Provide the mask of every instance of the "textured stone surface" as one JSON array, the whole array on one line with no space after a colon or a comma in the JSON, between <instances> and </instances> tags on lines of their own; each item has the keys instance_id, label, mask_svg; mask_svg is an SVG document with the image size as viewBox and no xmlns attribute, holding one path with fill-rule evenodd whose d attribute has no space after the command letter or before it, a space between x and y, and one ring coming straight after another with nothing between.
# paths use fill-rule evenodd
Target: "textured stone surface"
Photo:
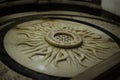
<instances>
[{"instance_id":1,"label":"textured stone surface","mask_svg":"<svg viewBox=\"0 0 120 80\"><path fill-rule=\"evenodd\" d=\"M15 33L21 35L19 36L23 36L22 38L21 37L17 37L16 43L10 43L18 46L21 50L21 51L19 50L20 53L27 56L25 57L31 60L28 61L32 61L37 63L34 64L39 64L39 62L43 59L42 63L43 62L48 63L43 66L40 70L44 69L43 70L38 72L42 72L46 74L52 73L52 75L59 76L73 76L98 63L101 61L114 54L114 50L110 55L106 54L107 53L111 51L107 51L107 49L110 50L114 47L118 48L118 47L111 38L102 32L98 30L89 28L89 26L68 21L61 20L51 21L49 20L44 22L44 26L47 27L48 33L49 31L53 30L53 28L57 28L57 30L61 29L60 27L62 27L62 29L66 28L71 30L71 31L75 32L81 36L82 41L87 40L92 39L90 43L88 43L88 41L84 42L89 45L81 47L83 45L77 46L81 48L78 49L82 49L83 52L81 54L79 50L73 49L73 51L71 54L71 47L66 51L62 45L62 47L56 46L54 46L58 43L54 43L54 45L50 44L49 40L44 42L43 46L47 46L48 45L52 46L52 48L46 47L46 49L43 49L43 50L39 47L35 47L36 45L41 46L41 43L38 44L38 43L41 39L39 38L41 37L45 37L40 35L42 34L46 34L47 32L45 33L39 33L40 31L42 32L44 28L42 30L41 27L42 27L40 22L39 24L39 21L42 22L42 20L37 21L29 22L28 22L21 24L14 28L9 31L8 33L12 33L11 32L14 34L12 31L16 31ZM87 22L89 22L92 24L98 25L99 26L111 32L117 36L120 37L119 31L120 29L117 25L113 25L113 24L98 20L94 19L80 17L68 16L58 16L61 17L76 19ZM4 80L6 79L4 78L9 78L13 79L17 77L17 80L27 80L30 78L26 78L7 68L1 68L1 72L0 73L2 74L0 78ZM68 66L68 69L71 69L71 74L68 70L68 73L66 74L61 73L57 74L53 73L51 68L48 67L48 70L51 69L51 71L45 72L44 71L45 66L49 66L49 65L53 67L57 70L61 67L61 69L59 69L64 71L66 66L71 64L67 64L70 63L69 59L73 60L70 62L75 65L71 66ZM61 14L71 14L83 16L98 18L102 19L102 18L82 13L66 12L62 11ZM65 42L65 40L67 40L69 44L69 40L72 40L73 38L67 36L62 34L55 37L56 39L61 41L61 40ZM49 55L47 55L47 53L51 53L51 55L53 55L56 50L54 50L53 51L54 47L59 47L55 49L63 48L57 53L56 54L56 58L51 58L53 57ZM18 59L18 62L22 62L21 60L13 56L20 56L18 55L14 55L14 52L12 55L10 54L12 58L17 59ZM45 14L51 14L55 13L55 14L59 14L59 12L56 12L55 11L48 13L46 12ZM99 47L95 47L99 49L92 48L99 44L100 44ZM83 53L86 52L87 50L89 54L86 54L89 56L87 56L84 54ZM89 62L89 58L92 62L93 61L94 65ZM103 54L96 54L96 50L97 51ZM30 50L28 49L33 48L31 51L34 53L30 53ZM26 48L27 50L22 49L21 46ZM40 50L36 51L35 51L33 50L37 48ZM40 52L41 52L42 51L46 54L37 53ZM101 40L103 41L102 43L106 43L105 44L102 44L101 45ZM107 46L108 44L112 44L112 46ZM77 56L74 60L73 56L75 57L76 54ZM24 15L32 15L28 13ZM79 29L78 28L79 26L83 27ZM93 55L93 56L90 55L91 51ZM81 70L79 70L76 68L81 68ZM76 69L76 71L74 73L73 70ZM39 13L32 13L35 14L41 14ZM29 65L26 65L26 66L30 68ZM76 28L72 26L76 25ZM84 27L88 28L86 29L82 28ZM11 73L15 73L12 75L11 77ZM56 24L58 25L53 25L51 24ZM50 26L50 25L52 25L52 29ZM68 27L71 25L72 25L70 28ZM67 34L65 33L63 29L63 33ZM18 40L17 42L18 38L20 38L19 41ZM11 50L8 50L8 54L9 52ZM23 16L21 15L19 14L19 16ZM31 54L27 54L27 52L29 53ZM104 55L104 51L105 53L106 55ZM1 66L3 65L1 62ZM50 62L48 61L53 60ZM23 37L25 39L22 39ZM47 44L47 45L45 44L46 42ZM17 13L16 16L17 18ZM85 37L88 36L87 38ZM10 38L6 39L7 40ZM29 41L26 40L28 39ZM67 54L62 54L65 53ZM90 56L92 57L87 57ZM76 59L79 58L81 59ZM46 60L49 59L51 60ZM45 13L41 13L43 14ZM8 34L10 35L12 34ZM16 36L15 34L14 36ZM41 38L43 39L45 38ZM107 43L105 42L109 42ZM24 63L23 65L25 65ZM5 67L5 65L3 66ZM25 25L27 26L24 26ZM21 26L23 27L20 27ZM52 52L51 50L52 49ZM64 64L66 65L63 65ZM64 66L61 66L62 65ZM77 73L76 72L77 70ZM7 75L9 76L6 76Z\"/></svg>"}]
</instances>

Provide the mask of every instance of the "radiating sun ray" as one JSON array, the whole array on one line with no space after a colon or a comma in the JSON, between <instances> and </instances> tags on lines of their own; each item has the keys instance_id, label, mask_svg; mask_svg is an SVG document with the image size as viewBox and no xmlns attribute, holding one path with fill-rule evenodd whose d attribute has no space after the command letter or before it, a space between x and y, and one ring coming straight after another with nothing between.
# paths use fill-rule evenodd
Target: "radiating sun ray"
<instances>
[{"instance_id":1,"label":"radiating sun ray","mask_svg":"<svg viewBox=\"0 0 120 80\"><path fill-rule=\"evenodd\" d=\"M65 27L65 25L58 25L57 22L53 24L54 23L49 20L47 22L43 21L37 24L32 25L32 27L27 26L25 27L20 27L18 26L14 29L18 29L18 35L23 35L26 37L22 40L18 42L17 43L18 46L24 45L29 47L27 49L23 49L23 54L25 54L31 59L35 56L43 56L42 60L39 62L43 63L46 62L45 64L47 65L52 64L56 67L58 67L59 64L63 62L67 62L65 63L71 65L75 66L73 65L79 66L86 67L88 66L84 64L84 62L86 59L90 61L99 59L102 60L104 59L100 57L99 58L98 54L106 54L108 49L110 49L110 47L106 44L107 40L104 40L101 35L96 34L91 31L90 31L87 29L82 29L78 26L74 26L69 24L68 26L68 23ZM61 32L56 34L52 36L47 36L48 37L46 40L46 36L49 33L54 34L55 32L53 31L57 30ZM76 45L78 46L74 45L76 47L68 47L73 45L70 44L78 44ZM74 41L74 39L77 40L81 40L78 42L79 41ZM51 40L47 40L47 39L51 38ZM77 33L77 37L75 37L76 35ZM79 35L79 39L78 37ZM59 46L58 44L59 42ZM55 39L52 39L53 38ZM52 42L49 42L50 41ZM55 45L52 45L53 44Z\"/></svg>"}]
</instances>

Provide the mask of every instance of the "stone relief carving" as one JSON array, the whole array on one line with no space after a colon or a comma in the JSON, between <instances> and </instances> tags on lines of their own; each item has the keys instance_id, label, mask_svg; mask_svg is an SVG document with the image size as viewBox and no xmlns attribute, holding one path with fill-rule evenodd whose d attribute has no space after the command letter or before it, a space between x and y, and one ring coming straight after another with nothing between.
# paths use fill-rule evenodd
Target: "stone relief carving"
<instances>
[{"instance_id":1,"label":"stone relief carving","mask_svg":"<svg viewBox=\"0 0 120 80\"><path fill-rule=\"evenodd\" d=\"M69 27L69 26L62 27L58 27L52 24L48 23L47 23L48 25L47 26L43 26L44 23L42 23L38 24L32 25L33 29L32 29L29 27L21 28L23 27L16 27L15 29L22 31L17 35L24 35L28 38L25 39L24 38L22 42L17 43L18 46L25 45L29 46L31 48L26 49L23 51L25 54L29 54L29 58L32 58L33 56L40 55L44 56L43 61L47 59L49 59L48 65L49 64L53 61L55 64L55 65L59 64L59 62L63 61L67 61L70 65L70 62L74 64L77 64L77 62L82 65L82 61L88 57L96 57L100 59L102 59L97 55L97 51L98 52L102 54L104 54L106 53L106 49L109 49L110 47L104 44L107 42L111 40L112 41L110 38L107 40L102 39L102 37L101 36L91 32L92 31L86 30L74 29L74 26ZM64 49L68 48L67 49L67 50ZM51 25L53 26L50 26Z\"/></svg>"},{"instance_id":2,"label":"stone relief carving","mask_svg":"<svg viewBox=\"0 0 120 80\"><path fill-rule=\"evenodd\" d=\"M80 66L86 69L87 68L90 66L86 64L88 60L89 62L93 60L96 61L101 61L107 58L109 54L111 52L112 54L111 50L112 48L112 51L116 51L118 48L118 47L114 41L109 37L105 35L100 35L104 33L99 33L100 31L97 33L91 30L90 31L90 27L81 26L76 24L71 24L63 22L60 22L56 20L43 20L38 23L34 23L29 25L22 25L14 27L11 31L15 32L16 36L15 34L14 44L16 47L17 48L23 47L19 53L19 54L22 53L21 55L26 55L29 60L35 60L37 56L39 56L36 61L40 63L40 64L43 63L47 67L50 65L52 65L59 68L59 67L61 63L65 63L66 65L79 66ZM8 39L6 38L5 38L6 40ZM8 33L10 34L9 31ZM65 65L64 68L66 67ZM107 57L106 56L107 54Z\"/></svg>"}]
</instances>

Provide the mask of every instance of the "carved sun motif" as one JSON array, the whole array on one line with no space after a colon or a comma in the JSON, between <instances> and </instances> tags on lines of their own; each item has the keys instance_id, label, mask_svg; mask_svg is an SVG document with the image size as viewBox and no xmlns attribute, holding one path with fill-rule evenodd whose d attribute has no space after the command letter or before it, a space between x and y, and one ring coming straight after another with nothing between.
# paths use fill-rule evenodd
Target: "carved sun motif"
<instances>
[{"instance_id":1,"label":"carved sun motif","mask_svg":"<svg viewBox=\"0 0 120 80\"><path fill-rule=\"evenodd\" d=\"M64 23L60 23L59 20L44 20L37 23L34 23L29 25L19 26L19 25L13 28L12 30L16 31L16 35L18 35L18 36L15 36L15 43L16 47L25 47L21 50L22 54L27 55L27 56L30 60L34 60L36 56L38 56L40 57L36 60L40 63L45 63L47 66L52 64L55 67L59 67L60 64L63 63L76 66L77 65L85 68L89 66L89 64L88 65L84 63L88 63L87 61L91 61L91 59L96 60L104 60L106 57L106 55L111 55L108 53L112 52L109 50L115 51L112 49L116 48L115 42L109 37L105 35L101 35L102 31L101 33L99 30L97 34L94 30L95 29L91 30L87 27L74 24ZM18 37L19 35L20 37ZM7 41L7 38L6 39ZM109 44L111 45L108 45Z\"/></svg>"},{"instance_id":2,"label":"carved sun motif","mask_svg":"<svg viewBox=\"0 0 120 80\"><path fill-rule=\"evenodd\" d=\"M82 65L82 61L86 59L88 57L96 57L100 59L103 59L97 55L97 53L104 54L106 53L107 49L111 48L107 45L105 45L108 40L106 40L102 39L102 36L96 34L86 29L84 29L82 30L76 27L72 26L57 26L53 24L49 23L45 24L43 23L38 24L32 25L32 30L30 26L26 27L17 27L14 29L22 31L17 34L21 35L25 35L26 37L27 38L22 40L24 41L17 43L18 46L25 45L29 47L28 49L24 49L24 53L27 54L29 54L29 57L30 59L35 56L38 55L44 56L43 61L49 59L48 65L49 64L52 62L54 62L54 66L55 64L56 66L61 62L65 61L69 64L71 63L75 64L79 63L80 65L84 66L86 65Z\"/></svg>"}]
</instances>

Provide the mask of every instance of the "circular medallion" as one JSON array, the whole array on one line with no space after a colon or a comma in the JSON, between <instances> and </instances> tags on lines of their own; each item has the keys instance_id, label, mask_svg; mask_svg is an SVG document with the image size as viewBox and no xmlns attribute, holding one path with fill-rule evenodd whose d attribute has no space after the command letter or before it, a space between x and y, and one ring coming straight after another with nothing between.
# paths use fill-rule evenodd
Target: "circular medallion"
<instances>
[{"instance_id":1,"label":"circular medallion","mask_svg":"<svg viewBox=\"0 0 120 80\"><path fill-rule=\"evenodd\" d=\"M114 54L114 52L118 51L118 46L114 40L107 35L101 31L91 27L88 25L82 23L78 23L73 21L61 19L38 19L38 16L37 19L31 20L26 20L25 22L21 22L17 24L16 23L12 23L12 25L8 27L11 28L5 35L4 38L4 47L10 57L20 64L26 67L27 68L37 72L42 73L49 75L63 77L73 77L78 74L83 72L93 66L108 58L109 57Z\"/></svg>"},{"instance_id":2,"label":"circular medallion","mask_svg":"<svg viewBox=\"0 0 120 80\"><path fill-rule=\"evenodd\" d=\"M71 31L66 30L62 29L63 30L53 30L49 32L46 36L46 41L52 45L57 47L64 48L74 48L81 45L82 41L81 37L77 34Z\"/></svg>"}]
</instances>

